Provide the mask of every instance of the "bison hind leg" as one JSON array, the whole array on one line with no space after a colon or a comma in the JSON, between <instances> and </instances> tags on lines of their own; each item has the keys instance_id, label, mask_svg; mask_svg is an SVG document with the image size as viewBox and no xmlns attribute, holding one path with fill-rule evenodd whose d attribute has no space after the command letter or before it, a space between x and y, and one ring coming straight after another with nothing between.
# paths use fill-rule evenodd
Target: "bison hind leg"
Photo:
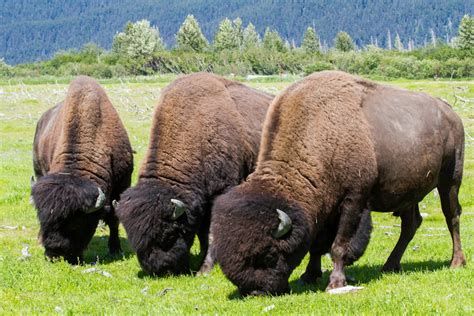
<instances>
[{"instance_id":1,"label":"bison hind leg","mask_svg":"<svg viewBox=\"0 0 474 316\"><path fill-rule=\"evenodd\" d=\"M448 228L450 232L452 240L453 246L453 250L451 263L451 267L455 268L463 266L466 264L466 260L462 250L460 236L460 225L461 205L459 204L458 197L459 185L446 185L440 184L438 187L442 208Z\"/></svg>"},{"instance_id":2,"label":"bison hind leg","mask_svg":"<svg viewBox=\"0 0 474 316\"><path fill-rule=\"evenodd\" d=\"M382 270L384 272L401 272L401 266L400 262L403 255L410 241L411 241L422 221L422 218L420 214L418 204L414 205L399 211L399 215L401 219L401 231L399 239L397 243L383 267Z\"/></svg>"}]
</instances>

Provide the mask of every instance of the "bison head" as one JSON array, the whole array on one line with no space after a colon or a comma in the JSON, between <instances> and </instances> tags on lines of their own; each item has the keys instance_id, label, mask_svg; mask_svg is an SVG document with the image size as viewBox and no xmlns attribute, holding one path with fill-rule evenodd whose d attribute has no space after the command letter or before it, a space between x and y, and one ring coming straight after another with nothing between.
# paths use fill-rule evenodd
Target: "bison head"
<instances>
[{"instance_id":1,"label":"bison head","mask_svg":"<svg viewBox=\"0 0 474 316\"><path fill-rule=\"evenodd\" d=\"M244 295L273 294L281 294L289 291L288 279L292 271L301 261L309 248L309 226L298 207L287 202L283 197L266 192L261 188L250 187L248 182L233 189L216 200L212 212L211 229L213 236L213 247L217 261L225 275L239 288L240 293Z\"/></svg>"},{"instance_id":2,"label":"bison head","mask_svg":"<svg viewBox=\"0 0 474 316\"><path fill-rule=\"evenodd\" d=\"M63 257L68 262L75 264L82 260L82 254L93 236L100 217L99 211L103 208L106 198L102 190L92 181L68 174L52 174L43 177L33 184L31 194L32 202L37 210L37 214L40 224L40 232L39 237L45 249L45 255L51 258Z\"/></svg>"},{"instance_id":3,"label":"bison head","mask_svg":"<svg viewBox=\"0 0 474 316\"><path fill-rule=\"evenodd\" d=\"M197 227L196 217L192 214L197 210L182 194L178 194L177 190L155 180L141 180L135 188L130 188L122 194L120 201L117 207L116 212L127 233L132 248L136 251L139 262L142 268L146 273L157 276L170 274L175 275L189 273L189 251L192 245Z\"/></svg>"}]
</instances>

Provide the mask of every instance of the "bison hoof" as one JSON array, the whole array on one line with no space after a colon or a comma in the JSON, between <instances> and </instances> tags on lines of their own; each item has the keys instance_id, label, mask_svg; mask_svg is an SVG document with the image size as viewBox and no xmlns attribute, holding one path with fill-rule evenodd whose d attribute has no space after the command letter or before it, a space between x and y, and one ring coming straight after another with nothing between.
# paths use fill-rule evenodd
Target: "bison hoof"
<instances>
[{"instance_id":1,"label":"bison hoof","mask_svg":"<svg viewBox=\"0 0 474 316\"><path fill-rule=\"evenodd\" d=\"M382 271L384 273L398 273L402 271L401 266L398 262L398 264L391 264L387 263L383 266Z\"/></svg>"},{"instance_id":2,"label":"bison hoof","mask_svg":"<svg viewBox=\"0 0 474 316\"><path fill-rule=\"evenodd\" d=\"M306 273L302 274L300 278L298 279L297 284L300 285L305 285L317 283L317 281L321 279L322 277L322 272L313 274Z\"/></svg>"},{"instance_id":3,"label":"bison hoof","mask_svg":"<svg viewBox=\"0 0 474 316\"><path fill-rule=\"evenodd\" d=\"M124 256L124 252L119 248L119 249L110 250L109 248L109 256L115 258L120 258Z\"/></svg>"},{"instance_id":4,"label":"bison hoof","mask_svg":"<svg viewBox=\"0 0 474 316\"><path fill-rule=\"evenodd\" d=\"M333 279L335 280L331 280L326 289L326 291L328 291L332 289L340 288L346 286L347 284L345 280L346 279Z\"/></svg>"},{"instance_id":5,"label":"bison hoof","mask_svg":"<svg viewBox=\"0 0 474 316\"><path fill-rule=\"evenodd\" d=\"M456 256L452 259L451 266L451 268L458 268L463 266L466 265L466 260L463 254L461 253L460 255Z\"/></svg>"}]
</instances>

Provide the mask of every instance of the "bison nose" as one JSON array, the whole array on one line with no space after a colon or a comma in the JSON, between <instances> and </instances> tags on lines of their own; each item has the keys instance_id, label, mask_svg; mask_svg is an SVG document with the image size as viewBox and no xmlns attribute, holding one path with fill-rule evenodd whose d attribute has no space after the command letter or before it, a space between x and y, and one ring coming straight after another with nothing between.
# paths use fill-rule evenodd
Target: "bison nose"
<instances>
[{"instance_id":1,"label":"bison nose","mask_svg":"<svg viewBox=\"0 0 474 316\"><path fill-rule=\"evenodd\" d=\"M266 292L259 290L255 290L251 291L248 295L253 296L261 296L267 294Z\"/></svg>"},{"instance_id":2,"label":"bison nose","mask_svg":"<svg viewBox=\"0 0 474 316\"><path fill-rule=\"evenodd\" d=\"M58 251L47 249L46 251L45 249L45 254L46 258L53 262L60 260L62 258L67 262L70 264L75 265L79 264L83 262L82 256L80 255L75 255L69 254L71 255L66 255Z\"/></svg>"}]
</instances>

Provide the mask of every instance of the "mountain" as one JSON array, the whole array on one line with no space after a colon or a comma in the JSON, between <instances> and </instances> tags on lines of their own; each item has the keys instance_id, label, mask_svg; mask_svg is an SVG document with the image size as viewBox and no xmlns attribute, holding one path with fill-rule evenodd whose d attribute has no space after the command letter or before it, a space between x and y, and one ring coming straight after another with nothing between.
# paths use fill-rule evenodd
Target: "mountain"
<instances>
[{"instance_id":1,"label":"mountain","mask_svg":"<svg viewBox=\"0 0 474 316\"><path fill-rule=\"evenodd\" d=\"M314 26L323 43L331 46L336 33L341 30L347 31L360 47L377 39L380 46L386 46L388 30L393 40L398 32L405 46L410 38L420 45L431 40L431 28L439 39L455 36L461 18L465 14L474 15L474 0L286 0L174 0L76 0L0 0L0 57L10 64L42 60L51 57L56 51L82 47L85 43L94 42L107 49L111 47L113 37L117 32L122 30L127 21L147 19L154 25L158 27L162 36L169 47L174 44L174 36L187 14L193 14L198 20L207 38L211 41L219 22L226 17L232 18L240 17L245 24L251 21L262 35L267 26L277 29L282 36L291 42L300 43L305 29L309 26Z\"/></svg>"}]
</instances>

